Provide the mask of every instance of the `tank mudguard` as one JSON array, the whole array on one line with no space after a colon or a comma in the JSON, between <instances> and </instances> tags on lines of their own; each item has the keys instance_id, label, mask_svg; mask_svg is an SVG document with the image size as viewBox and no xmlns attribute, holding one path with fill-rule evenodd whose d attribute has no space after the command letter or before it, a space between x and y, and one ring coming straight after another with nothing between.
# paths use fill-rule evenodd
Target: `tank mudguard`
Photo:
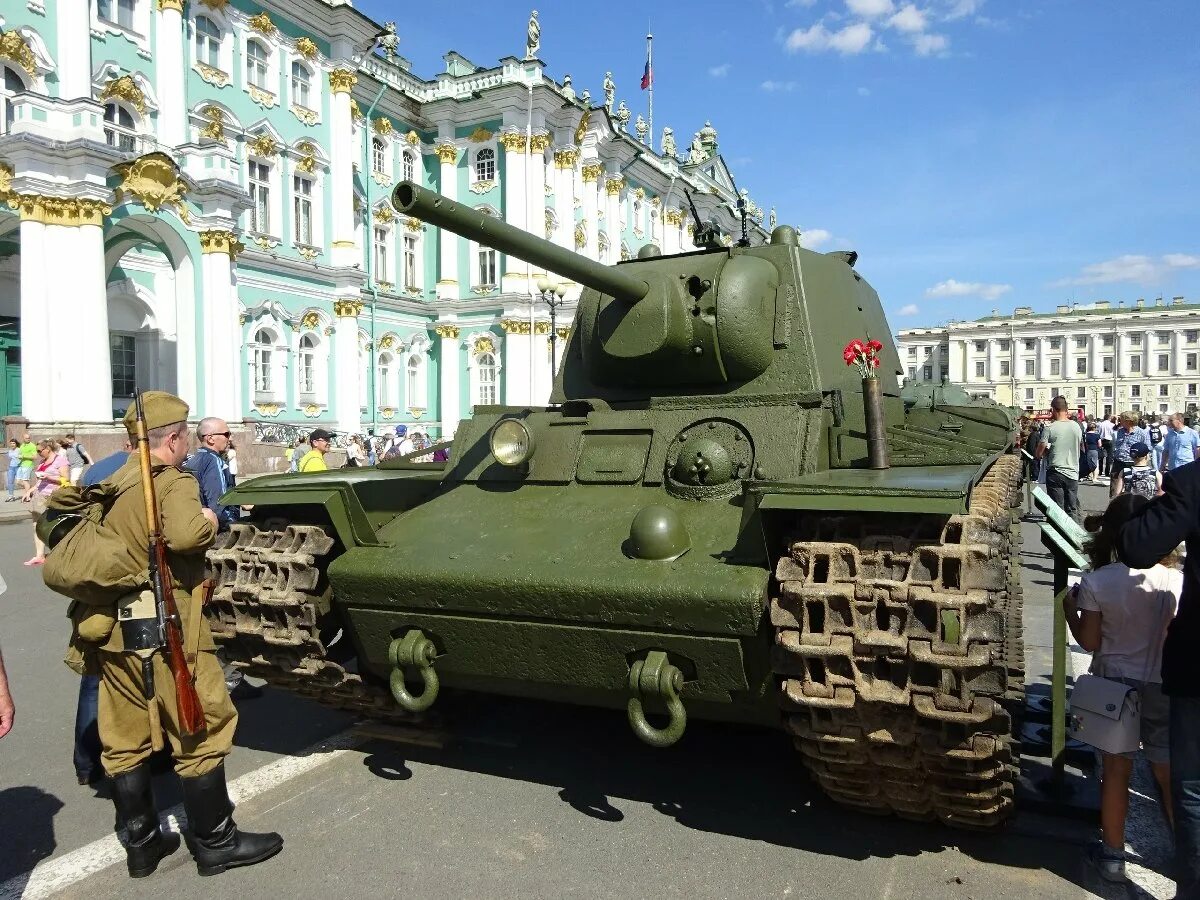
<instances>
[{"instance_id":1,"label":"tank mudguard","mask_svg":"<svg viewBox=\"0 0 1200 900\"><path fill-rule=\"evenodd\" d=\"M337 536L345 547L384 545L378 530L398 515L425 501L434 494L440 485L444 469L440 466L385 470L371 467L338 469L317 473L265 475L243 482L227 493L220 501L226 505L254 506L257 519L276 511L284 518L291 518L289 511L299 507L319 507L324 509Z\"/></svg>"},{"instance_id":2,"label":"tank mudguard","mask_svg":"<svg viewBox=\"0 0 1200 900\"><path fill-rule=\"evenodd\" d=\"M824 510L946 514L951 515L966 513L972 489L985 474L998 455L994 455L983 465L952 465L921 468L897 467L880 470L857 468L820 471L784 481L766 481L748 482L746 491L760 509Z\"/></svg>"}]
</instances>

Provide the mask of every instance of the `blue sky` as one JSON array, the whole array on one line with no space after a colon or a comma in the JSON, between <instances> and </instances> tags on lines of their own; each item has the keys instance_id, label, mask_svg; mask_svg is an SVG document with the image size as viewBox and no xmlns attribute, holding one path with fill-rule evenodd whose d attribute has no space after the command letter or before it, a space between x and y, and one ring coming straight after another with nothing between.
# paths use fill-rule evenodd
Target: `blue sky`
<instances>
[{"instance_id":1,"label":"blue sky","mask_svg":"<svg viewBox=\"0 0 1200 900\"><path fill-rule=\"evenodd\" d=\"M708 118L718 130L720 149L738 180L764 209L776 206L780 221L798 225L815 249L856 248L859 270L878 289L894 329L927 325L1030 305L1045 311L1060 302L1185 296L1200 302L1200 15L1195 0L765 0L639 3L611 0L601 5L541 5L542 57L554 78L570 73L576 86L599 98L605 70L613 70L618 95L636 113L644 110L645 94L637 88L644 61L647 8L653 9L656 131L671 125L682 148ZM522 55L529 3L463 1L409 17L387 2L360 0L358 7L379 20L397 17L402 52L422 78L442 71L441 54L453 48L483 67L505 55Z\"/></svg>"}]
</instances>

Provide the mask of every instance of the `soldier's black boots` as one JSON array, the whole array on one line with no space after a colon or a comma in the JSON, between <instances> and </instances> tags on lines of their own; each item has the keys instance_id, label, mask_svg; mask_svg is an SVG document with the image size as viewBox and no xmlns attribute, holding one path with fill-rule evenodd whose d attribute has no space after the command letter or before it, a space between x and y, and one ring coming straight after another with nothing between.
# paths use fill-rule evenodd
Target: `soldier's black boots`
<instances>
[{"instance_id":1,"label":"soldier's black boots","mask_svg":"<svg viewBox=\"0 0 1200 900\"><path fill-rule=\"evenodd\" d=\"M160 861L178 849L180 842L179 835L162 832L152 794L150 767L145 762L134 769L111 778L114 801L119 819L123 822L127 832L126 852L129 875L134 878L146 877L155 871Z\"/></svg>"},{"instance_id":2,"label":"soldier's black boots","mask_svg":"<svg viewBox=\"0 0 1200 900\"><path fill-rule=\"evenodd\" d=\"M228 795L223 764L203 776L181 779L184 795L184 803L189 823L187 838L188 845L196 861L198 873L203 876L218 874L231 867L252 865L265 860L279 852L283 845L281 835L274 833L257 834L240 832L232 818L233 807Z\"/></svg>"}]
</instances>

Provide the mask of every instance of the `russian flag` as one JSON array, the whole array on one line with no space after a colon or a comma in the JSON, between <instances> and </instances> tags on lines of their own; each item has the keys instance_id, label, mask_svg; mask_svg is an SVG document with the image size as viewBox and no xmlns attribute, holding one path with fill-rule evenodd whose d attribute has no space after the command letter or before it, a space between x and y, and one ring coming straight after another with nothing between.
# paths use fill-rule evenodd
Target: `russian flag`
<instances>
[{"instance_id":1,"label":"russian flag","mask_svg":"<svg viewBox=\"0 0 1200 900\"><path fill-rule=\"evenodd\" d=\"M651 87L653 77L651 60L648 49L648 54L640 84L641 89L645 90Z\"/></svg>"}]
</instances>

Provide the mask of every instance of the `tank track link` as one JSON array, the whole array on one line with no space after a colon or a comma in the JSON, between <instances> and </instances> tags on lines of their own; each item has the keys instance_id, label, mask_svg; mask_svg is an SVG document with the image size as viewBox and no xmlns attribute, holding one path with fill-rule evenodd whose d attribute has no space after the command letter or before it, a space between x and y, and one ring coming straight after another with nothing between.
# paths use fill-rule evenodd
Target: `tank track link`
<instances>
[{"instance_id":1,"label":"tank track link","mask_svg":"<svg viewBox=\"0 0 1200 900\"><path fill-rule=\"evenodd\" d=\"M800 520L775 568L779 594L769 603L774 636L773 667L779 678L784 722L813 777L833 800L867 812L983 829L1001 823L1011 811L1019 764L1013 719L1023 706L1024 684L1018 517L1020 460L1001 456L974 488L966 515L833 514Z\"/></svg>"},{"instance_id":2,"label":"tank track link","mask_svg":"<svg viewBox=\"0 0 1200 900\"><path fill-rule=\"evenodd\" d=\"M329 591L325 575L336 542L321 528L309 525L289 525L276 529L237 523L221 535L207 554L208 571L215 584L212 600L204 609L213 637L228 659L248 674L332 708L349 711L380 720L411 723L418 719L399 708L387 688L371 682L329 657L328 648L321 635L322 618L329 612Z\"/></svg>"}]
</instances>

